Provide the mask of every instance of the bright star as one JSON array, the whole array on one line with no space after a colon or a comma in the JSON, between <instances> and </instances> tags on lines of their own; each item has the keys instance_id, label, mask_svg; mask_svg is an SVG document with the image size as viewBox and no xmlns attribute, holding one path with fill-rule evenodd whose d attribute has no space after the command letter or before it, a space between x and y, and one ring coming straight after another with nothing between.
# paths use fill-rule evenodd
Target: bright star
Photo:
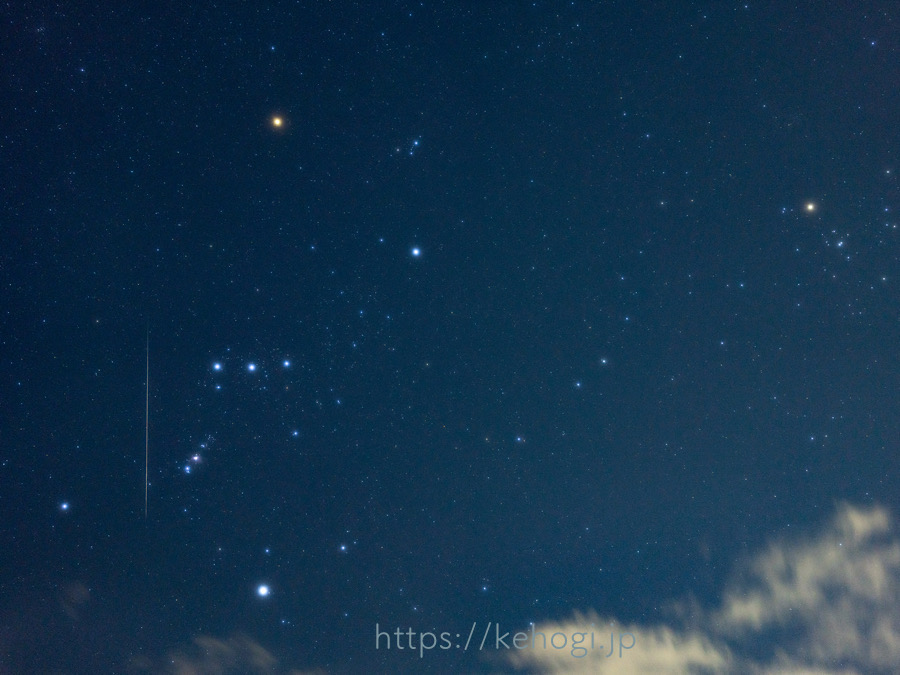
<instances>
[{"instance_id":1,"label":"bright star","mask_svg":"<svg viewBox=\"0 0 900 675\"><path fill-rule=\"evenodd\" d=\"M62 502L59 507L61 511L68 511L70 506L68 502Z\"/></svg>"},{"instance_id":2,"label":"bright star","mask_svg":"<svg viewBox=\"0 0 900 675\"><path fill-rule=\"evenodd\" d=\"M247 370L250 372L254 372L258 369L255 363L249 363L247 366Z\"/></svg>"},{"instance_id":3,"label":"bright star","mask_svg":"<svg viewBox=\"0 0 900 675\"><path fill-rule=\"evenodd\" d=\"M224 368L220 362L216 362L214 363L213 363L212 367L214 371L220 371Z\"/></svg>"},{"instance_id":4,"label":"bright star","mask_svg":"<svg viewBox=\"0 0 900 675\"><path fill-rule=\"evenodd\" d=\"M421 254L421 249L417 247L413 247L411 250L411 255L414 257L419 257Z\"/></svg>"},{"instance_id":5,"label":"bright star","mask_svg":"<svg viewBox=\"0 0 900 675\"><path fill-rule=\"evenodd\" d=\"M270 589L268 585L260 585L257 589L257 594L261 597L266 597L270 595Z\"/></svg>"},{"instance_id":6,"label":"bright star","mask_svg":"<svg viewBox=\"0 0 900 675\"><path fill-rule=\"evenodd\" d=\"M813 202L807 202L804 207L806 212L808 213L812 213L816 211L817 209L817 204Z\"/></svg>"}]
</instances>

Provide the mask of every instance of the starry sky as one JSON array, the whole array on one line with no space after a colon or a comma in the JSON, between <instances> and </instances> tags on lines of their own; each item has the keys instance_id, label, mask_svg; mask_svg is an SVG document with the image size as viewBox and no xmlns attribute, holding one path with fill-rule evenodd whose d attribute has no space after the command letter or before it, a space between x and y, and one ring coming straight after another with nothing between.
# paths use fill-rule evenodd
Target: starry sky
<instances>
[{"instance_id":1,"label":"starry sky","mask_svg":"<svg viewBox=\"0 0 900 675\"><path fill-rule=\"evenodd\" d=\"M900 659L900 416L897 408L900 287L900 29L895 3L721 2L353 2L283 3L18 3L2 8L0 170L2 321L0 328L0 672L127 673L672 672L888 672ZM634 647L617 656L461 647L473 624L476 643L489 621L505 630L586 625L634 637ZM451 649L376 648L376 627L451 634Z\"/></svg>"}]
</instances>

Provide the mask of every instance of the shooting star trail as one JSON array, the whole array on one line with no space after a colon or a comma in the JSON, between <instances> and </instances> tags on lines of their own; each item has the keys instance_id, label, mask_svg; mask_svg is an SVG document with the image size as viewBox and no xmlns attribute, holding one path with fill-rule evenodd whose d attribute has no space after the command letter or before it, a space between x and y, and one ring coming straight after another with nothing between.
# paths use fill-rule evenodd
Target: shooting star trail
<instances>
[{"instance_id":1,"label":"shooting star trail","mask_svg":"<svg viewBox=\"0 0 900 675\"><path fill-rule=\"evenodd\" d=\"M145 520L148 516L148 490L149 444L149 329L147 330L146 351L146 396L145 419Z\"/></svg>"}]
</instances>

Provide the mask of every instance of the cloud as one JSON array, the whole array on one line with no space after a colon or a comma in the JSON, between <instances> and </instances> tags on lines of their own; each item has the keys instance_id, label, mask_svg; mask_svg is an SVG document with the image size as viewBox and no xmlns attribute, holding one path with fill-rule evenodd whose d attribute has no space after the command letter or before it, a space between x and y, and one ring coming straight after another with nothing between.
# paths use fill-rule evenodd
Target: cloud
<instances>
[{"instance_id":1,"label":"cloud","mask_svg":"<svg viewBox=\"0 0 900 675\"><path fill-rule=\"evenodd\" d=\"M60 599L60 604L63 610L71 619L76 621L81 618L81 611L86 604L90 599L90 591L86 585L80 582L72 582L63 585L62 591Z\"/></svg>"},{"instance_id":2,"label":"cloud","mask_svg":"<svg viewBox=\"0 0 900 675\"><path fill-rule=\"evenodd\" d=\"M287 669L281 666L278 661L267 649L251 638L242 634L237 634L225 639L221 639L202 635L194 638L190 647L176 649L166 657L163 664L153 662L142 658L131 663L130 673L165 673L171 675L304 675L301 671ZM308 671L305 675L316 675L322 671Z\"/></svg>"},{"instance_id":3,"label":"cloud","mask_svg":"<svg viewBox=\"0 0 900 675\"><path fill-rule=\"evenodd\" d=\"M652 673L724 672L734 660L726 647L715 644L703 634L692 630L677 631L665 626L645 627L634 625L623 625L610 618L602 618L593 612L586 615L577 614L570 621L536 626L535 630L544 633L549 641L554 634L561 634L559 639L548 642L545 650L541 641L537 642L538 648L509 652L509 664L515 667L546 673L565 673L569 675L615 673L619 675ZM587 637L580 644L589 646L593 632L595 649L579 658L572 656L571 637L587 632ZM566 637L566 646L562 647L562 636ZM622 657L618 655L622 646Z\"/></svg>"},{"instance_id":4,"label":"cloud","mask_svg":"<svg viewBox=\"0 0 900 675\"><path fill-rule=\"evenodd\" d=\"M727 672L761 675L792 674L842 675L894 672L900 661L900 536L888 510L881 508L859 508L842 503L832 521L814 537L778 540L740 566L723 593L721 605L710 609L694 607L681 613L694 618L689 625L682 620L654 625L622 625L613 618L590 613L561 622L541 624L535 629L548 634L559 632L567 637L596 625L598 636L604 626L608 644L612 625L614 635L633 634L635 647L608 657L609 649L591 651L583 658L575 659L568 650L531 648L508 653L508 664L519 669L548 673L704 673Z\"/></svg>"}]
</instances>

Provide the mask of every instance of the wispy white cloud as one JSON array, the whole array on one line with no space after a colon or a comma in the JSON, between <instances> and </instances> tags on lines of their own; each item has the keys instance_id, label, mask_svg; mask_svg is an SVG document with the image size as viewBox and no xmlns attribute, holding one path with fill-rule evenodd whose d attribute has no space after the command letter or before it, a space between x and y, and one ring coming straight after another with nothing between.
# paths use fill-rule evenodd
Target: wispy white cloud
<instances>
[{"instance_id":1,"label":"wispy white cloud","mask_svg":"<svg viewBox=\"0 0 900 675\"><path fill-rule=\"evenodd\" d=\"M540 642L535 649L530 648L509 652L509 664L515 667L545 673L565 673L570 675L614 673L618 675L629 675L643 673L678 673L703 672L725 672L734 660L726 647L713 642L700 632L688 630L679 631L663 625L649 627L632 624L623 625L610 618L601 617L592 612L586 615L576 614L572 619L557 623L541 624L535 628L549 636L558 633L567 638L566 648L554 648L549 642L545 649ZM570 644L571 636L582 632L593 633L595 648L578 658L573 656ZM633 643L633 647L619 651L622 640L626 646ZM554 644L563 645L561 636ZM591 645L589 638L581 644Z\"/></svg>"},{"instance_id":2,"label":"wispy white cloud","mask_svg":"<svg viewBox=\"0 0 900 675\"><path fill-rule=\"evenodd\" d=\"M773 675L781 673L827 675L894 672L900 662L900 537L890 513L884 508L859 508L843 503L830 523L813 537L777 540L741 566L723 593L720 607L692 609L693 623L678 621L653 625L623 625L611 617L601 618L595 612L537 626L540 631L570 635L589 626L616 626L615 632L635 635L635 646L620 656L595 649L579 660L563 649L528 649L509 654L508 663L516 668L545 673L707 673L728 672Z\"/></svg>"},{"instance_id":3,"label":"wispy white cloud","mask_svg":"<svg viewBox=\"0 0 900 675\"><path fill-rule=\"evenodd\" d=\"M291 670L279 664L278 659L259 643L250 637L242 634L237 634L225 639L202 635L195 637L190 645L172 651L160 662L155 663L144 658L132 662L130 670L134 673L164 673L169 675L325 675L321 671L307 671Z\"/></svg>"}]
</instances>

